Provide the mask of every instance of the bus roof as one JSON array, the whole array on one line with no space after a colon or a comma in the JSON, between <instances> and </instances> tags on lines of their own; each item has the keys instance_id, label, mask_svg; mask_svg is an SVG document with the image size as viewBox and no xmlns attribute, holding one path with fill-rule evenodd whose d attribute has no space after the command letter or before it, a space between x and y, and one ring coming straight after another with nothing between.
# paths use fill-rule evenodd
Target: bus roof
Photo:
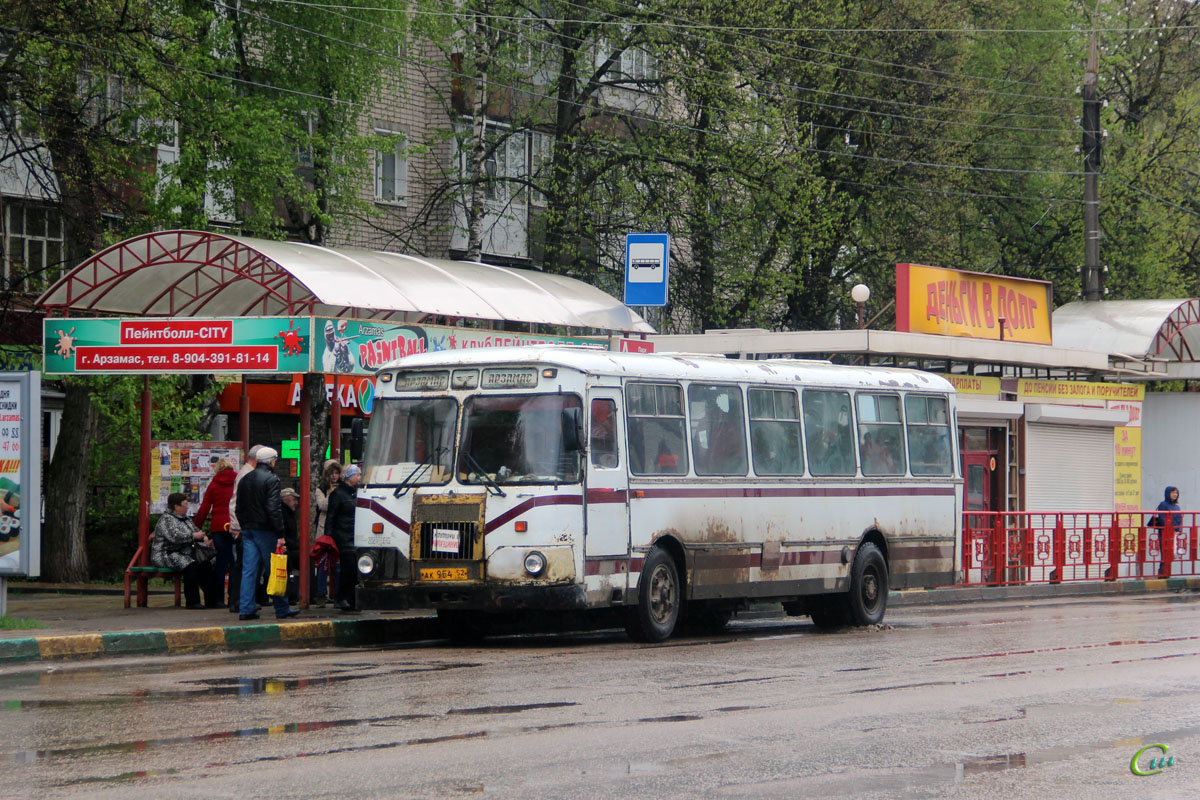
<instances>
[{"instance_id":1,"label":"bus roof","mask_svg":"<svg viewBox=\"0 0 1200 800\"><path fill-rule=\"evenodd\" d=\"M835 365L828 362L789 359L737 360L716 356L673 353L638 354L613 352L600 349L559 346L518 346L451 350L411 355L388 363L380 371L400 369L426 369L435 367L486 366L518 364L547 365L578 370L588 374L663 380L708 380L757 383L784 383L898 388L951 393L955 390L950 382L935 373L901 368Z\"/></svg>"}]
</instances>

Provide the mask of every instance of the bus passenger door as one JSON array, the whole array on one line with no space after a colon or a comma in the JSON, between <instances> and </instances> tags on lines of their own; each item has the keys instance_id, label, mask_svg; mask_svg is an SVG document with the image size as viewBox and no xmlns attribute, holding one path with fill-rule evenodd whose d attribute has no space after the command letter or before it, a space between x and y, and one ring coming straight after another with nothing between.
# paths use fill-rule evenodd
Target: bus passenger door
<instances>
[{"instance_id":1,"label":"bus passenger door","mask_svg":"<svg viewBox=\"0 0 1200 800\"><path fill-rule=\"evenodd\" d=\"M597 387L589 392L589 430L586 475L586 504L585 553L586 557L624 555L629 552L628 463L624 445L625 438L620 387Z\"/></svg>"}]
</instances>

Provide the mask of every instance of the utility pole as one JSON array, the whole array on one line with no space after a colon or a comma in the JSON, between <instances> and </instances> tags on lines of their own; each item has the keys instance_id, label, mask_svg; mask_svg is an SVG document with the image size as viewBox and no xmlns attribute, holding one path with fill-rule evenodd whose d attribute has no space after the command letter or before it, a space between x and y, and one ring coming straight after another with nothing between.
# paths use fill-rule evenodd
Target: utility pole
<instances>
[{"instance_id":1,"label":"utility pole","mask_svg":"<svg viewBox=\"0 0 1200 800\"><path fill-rule=\"evenodd\" d=\"M1084 245L1083 294L1086 301L1100 301L1103 293L1102 282L1102 268L1100 264L1100 241L1098 188L1101 156L1100 101L1098 97L1098 51L1096 43L1095 21L1094 15L1083 87L1083 112L1082 116L1084 167Z\"/></svg>"}]
</instances>

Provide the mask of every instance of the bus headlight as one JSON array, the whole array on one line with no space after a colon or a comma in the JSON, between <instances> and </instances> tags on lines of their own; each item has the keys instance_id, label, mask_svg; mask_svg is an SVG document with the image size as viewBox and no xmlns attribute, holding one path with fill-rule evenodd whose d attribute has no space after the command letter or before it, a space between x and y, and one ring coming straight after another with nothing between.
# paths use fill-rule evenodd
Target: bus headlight
<instances>
[{"instance_id":1,"label":"bus headlight","mask_svg":"<svg viewBox=\"0 0 1200 800\"><path fill-rule=\"evenodd\" d=\"M530 551L525 557L523 562L525 571L530 575L535 577L544 572L547 564L545 556L541 552L535 551Z\"/></svg>"},{"instance_id":2,"label":"bus headlight","mask_svg":"<svg viewBox=\"0 0 1200 800\"><path fill-rule=\"evenodd\" d=\"M357 567L360 575L367 577L373 574L376 570L378 566L378 557L376 553L370 550L361 552L357 560Z\"/></svg>"}]
</instances>

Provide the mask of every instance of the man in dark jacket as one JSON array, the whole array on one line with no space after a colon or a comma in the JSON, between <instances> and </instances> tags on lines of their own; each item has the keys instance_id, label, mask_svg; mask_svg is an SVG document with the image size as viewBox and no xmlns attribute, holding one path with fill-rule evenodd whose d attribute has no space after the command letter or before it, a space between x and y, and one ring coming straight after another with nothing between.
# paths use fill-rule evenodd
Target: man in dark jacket
<instances>
[{"instance_id":1,"label":"man in dark jacket","mask_svg":"<svg viewBox=\"0 0 1200 800\"><path fill-rule=\"evenodd\" d=\"M273 470L278 454L273 448L260 447L257 458L257 466L237 483L235 507L243 541L243 566L240 597L239 620L258 619L255 599L255 587L261 564L270 564L270 556L278 547L285 547L280 481ZM273 598L276 617L280 619L297 616L300 611L290 609L285 595Z\"/></svg>"},{"instance_id":2,"label":"man in dark jacket","mask_svg":"<svg viewBox=\"0 0 1200 800\"><path fill-rule=\"evenodd\" d=\"M361 480L361 469L352 463L344 470L342 478L329 496L325 533L333 539L339 549L340 561L337 601L339 609L344 612L355 611L355 588L357 584L357 556L354 546L354 523L357 488Z\"/></svg>"}]
</instances>

